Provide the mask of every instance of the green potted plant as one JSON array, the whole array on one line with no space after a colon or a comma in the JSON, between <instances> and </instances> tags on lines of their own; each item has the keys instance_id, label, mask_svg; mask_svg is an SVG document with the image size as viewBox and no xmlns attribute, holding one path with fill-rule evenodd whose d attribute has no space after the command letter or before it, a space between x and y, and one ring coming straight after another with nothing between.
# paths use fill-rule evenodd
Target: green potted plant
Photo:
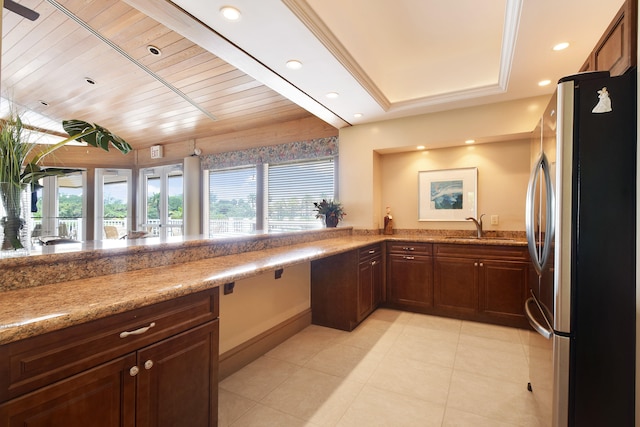
<instances>
[{"instance_id":1,"label":"green potted plant","mask_svg":"<svg viewBox=\"0 0 640 427\"><path fill-rule=\"evenodd\" d=\"M325 225L328 227L336 227L339 221L343 219L346 214L341 204L337 201L323 199L321 202L314 202L315 209L316 213L315 218L325 218Z\"/></svg>"},{"instance_id":2,"label":"green potted plant","mask_svg":"<svg viewBox=\"0 0 640 427\"><path fill-rule=\"evenodd\" d=\"M29 185L33 192L37 185L38 180L46 176L61 175L77 171L79 169L45 168L40 165L44 157L66 144L74 140L84 142L92 146L108 151L110 145L124 154L128 153L132 148L126 141L97 124L92 124L78 120L67 120L62 122L64 130L68 133L69 137L55 144L44 146L41 151L34 153L38 143L28 142L30 131L23 123L19 115L12 112L9 118L0 121L0 200L4 208L5 216L0 221L4 233L1 248L2 250L13 249L20 249L24 246L20 240L20 232L24 226L20 202L21 196Z\"/></svg>"}]
</instances>

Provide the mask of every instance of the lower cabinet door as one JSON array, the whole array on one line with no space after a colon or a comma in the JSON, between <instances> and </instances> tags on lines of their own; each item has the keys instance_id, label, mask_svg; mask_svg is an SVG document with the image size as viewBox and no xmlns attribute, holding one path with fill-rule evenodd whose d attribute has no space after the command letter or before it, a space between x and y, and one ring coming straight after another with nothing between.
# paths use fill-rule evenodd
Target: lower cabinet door
<instances>
[{"instance_id":1,"label":"lower cabinet door","mask_svg":"<svg viewBox=\"0 0 640 427\"><path fill-rule=\"evenodd\" d=\"M376 309L384 299L383 294L383 273L384 275L382 256L379 256L372 260L372 274L373 296L373 309Z\"/></svg>"},{"instance_id":2,"label":"lower cabinet door","mask_svg":"<svg viewBox=\"0 0 640 427\"><path fill-rule=\"evenodd\" d=\"M433 276L432 257L424 256L389 254L388 259L387 302L398 307L410 309L425 309L433 307Z\"/></svg>"},{"instance_id":3,"label":"lower cabinet door","mask_svg":"<svg viewBox=\"0 0 640 427\"><path fill-rule=\"evenodd\" d=\"M370 262L364 262L359 264L358 286L357 293L357 322L361 321L372 311L374 298L373 279L372 273L373 267Z\"/></svg>"},{"instance_id":4,"label":"lower cabinet door","mask_svg":"<svg viewBox=\"0 0 640 427\"><path fill-rule=\"evenodd\" d=\"M480 264L477 260L460 258L444 257L438 257L434 263L434 304L437 309L441 309L452 314L465 315L475 315L478 311L478 272Z\"/></svg>"},{"instance_id":5,"label":"lower cabinet door","mask_svg":"<svg viewBox=\"0 0 640 427\"><path fill-rule=\"evenodd\" d=\"M498 319L502 319L515 326L526 326L527 324L524 314L524 307L527 297L528 281L528 264L521 262L497 261L483 261L483 267L481 271L479 291L480 292L479 307L481 314Z\"/></svg>"},{"instance_id":6,"label":"lower cabinet door","mask_svg":"<svg viewBox=\"0 0 640 427\"><path fill-rule=\"evenodd\" d=\"M131 427L135 425L135 394L136 378L130 374L130 369L136 365L136 355L132 353L37 390L0 405L0 425L7 427L43 427L47 426L62 427Z\"/></svg>"},{"instance_id":7,"label":"lower cabinet door","mask_svg":"<svg viewBox=\"0 0 640 427\"><path fill-rule=\"evenodd\" d=\"M217 369L219 328L219 321L215 320L140 350L138 354L138 363L139 369L136 426L141 427L185 426L194 427L207 427L217 425L218 375Z\"/></svg>"}]
</instances>

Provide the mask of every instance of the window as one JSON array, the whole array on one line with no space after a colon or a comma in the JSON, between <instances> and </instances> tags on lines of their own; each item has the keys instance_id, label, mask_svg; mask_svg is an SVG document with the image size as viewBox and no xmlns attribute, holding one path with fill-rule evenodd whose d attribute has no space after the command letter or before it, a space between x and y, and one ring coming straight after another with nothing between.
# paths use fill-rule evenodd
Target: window
<instances>
[{"instance_id":1,"label":"window","mask_svg":"<svg viewBox=\"0 0 640 427\"><path fill-rule=\"evenodd\" d=\"M213 171L209 172L209 236L224 233L248 233L256 230L257 206L257 167L250 167Z\"/></svg>"},{"instance_id":2,"label":"window","mask_svg":"<svg viewBox=\"0 0 640 427\"><path fill-rule=\"evenodd\" d=\"M334 163L332 159L319 160L277 165L269 165L268 172L268 205L267 209L268 231L288 231L318 228L322 227L321 221L315 218L314 203L323 199L334 199Z\"/></svg>"},{"instance_id":3,"label":"window","mask_svg":"<svg viewBox=\"0 0 640 427\"><path fill-rule=\"evenodd\" d=\"M209 237L219 234L240 233L244 234L259 230L267 230L271 232L300 230L318 228L322 228L322 221L315 218L313 202L326 198L334 199L335 190L335 163L332 157L307 161L278 164L261 165L228 169L210 170L207 181L209 198L207 224Z\"/></svg>"}]
</instances>

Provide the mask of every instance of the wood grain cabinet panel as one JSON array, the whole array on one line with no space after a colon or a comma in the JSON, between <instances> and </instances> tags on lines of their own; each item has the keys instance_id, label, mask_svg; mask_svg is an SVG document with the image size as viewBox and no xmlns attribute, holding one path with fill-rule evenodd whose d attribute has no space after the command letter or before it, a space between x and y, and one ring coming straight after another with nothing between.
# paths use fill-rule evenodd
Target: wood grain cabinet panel
<instances>
[{"instance_id":1,"label":"wood grain cabinet panel","mask_svg":"<svg viewBox=\"0 0 640 427\"><path fill-rule=\"evenodd\" d=\"M433 307L433 261L431 244L407 242L396 242L387 245L387 290L386 305L395 308L423 312L427 311Z\"/></svg>"},{"instance_id":2,"label":"wood grain cabinet panel","mask_svg":"<svg viewBox=\"0 0 640 427\"><path fill-rule=\"evenodd\" d=\"M476 315L478 311L478 284L479 264L478 260L473 259L446 257L439 257L435 259L434 268L434 306L441 311L456 314L471 316Z\"/></svg>"},{"instance_id":3,"label":"wood grain cabinet panel","mask_svg":"<svg viewBox=\"0 0 640 427\"><path fill-rule=\"evenodd\" d=\"M312 323L323 326L344 330L351 331L372 312L376 309L382 297L383 277L383 261L381 244L374 244L361 249L354 250L313 261L311 265L311 291Z\"/></svg>"},{"instance_id":4,"label":"wood grain cabinet panel","mask_svg":"<svg viewBox=\"0 0 640 427\"><path fill-rule=\"evenodd\" d=\"M383 269L381 245L370 246L359 251L358 262L358 287L357 322L359 323L375 310L381 301L382 297L383 275Z\"/></svg>"},{"instance_id":5,"label":"wood grain cabinet panel","mask_svg":"<svg viewBox=\"0 0 640 427\"><path fill-rule=\"evenodd\" d=\"M219 334L218 319L138 351L137 364L139 368L136 407L136 427L186 426L210 426L217 425L217 364Z\"/></svg>"},{"instance_id":6,"label":"wood grain cabinet panel","mask_svg":"<svg viewBox=\"0 0 640 427\"><path fill-rule=\"evenodd\" d=\"M2 381L0 404L0 426L63 426L68 427L105 426L217 426L219 320L219 299L218 288L190 295L5 345L0 347L0 377Z\"/></svg>"},{"instance_id":7,"label":"wood grain cabinet panel","mask_svg":"<svg viewBox=\"0 0 640 427\"><path fill-rule=\"evenodd\" d=\"M479 312L482 316L503 320L509 324L520 326L526 326L526 320L524 316L523 308L527 297L527 283L529 272L528 263L507 261L489 260L483 260L479 280Z\"/></svg>"},{"instance_id":8,"label":"wood grain cabinet panel","mask_svg":"<svg viewBox=\"0 0 640 427\"><path fill-rule=\"evenodd\" d=\"M466 245L444 245L435 245L434 272L434 305L435 313L465 319L525 328L528 326L524 313L524 304L528 287L529 263L527 248L489 245L482 246Z\"/></svg>"},{"instance_id":9,"label":"wood grain cabinet panel","mask_svg":"<svg viewBox=\"0 0 640 427\"><path fill-rule=\"evenodd\" d=\"M627 0L613 19L609 26L600 39L580 70L581 71L609 71L612 76L624 74L627 70L635 66L637 62L637 0Z\"/></svg>"},{"instance_id":10,"label":"wood grain cabinet panel","mask_svg":"<svg viewBox=\"0 0 640 427\"><path fill-rule=\"evenodd\" d=\"M8 427L39 427L50 426L83 427L89 426L102 427L135 426L135 378L130 375L128 370L136 364L135 354L130 354L86 371L0 405L0 425Z\"/></svg>"}]
</instances>

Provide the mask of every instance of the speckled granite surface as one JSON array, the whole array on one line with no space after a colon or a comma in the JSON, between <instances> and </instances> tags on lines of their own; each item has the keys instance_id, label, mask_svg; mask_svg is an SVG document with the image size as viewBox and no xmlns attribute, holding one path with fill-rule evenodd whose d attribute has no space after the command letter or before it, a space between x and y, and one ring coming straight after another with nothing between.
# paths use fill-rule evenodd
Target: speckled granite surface
<instances>
[{"instance_id":1,"label":"speckled granite surface","mask_svg":"<svg viewBox=\"0 0 640 427\"><path fill-rule=\"evenodd\" d=\"M99 247L67 248L24 259L2 260L2 284L13 268L18 269L10 276L20 278L20 273L28 275L31 269L37 270L41 281L47 280L46 271L55 270L48 278L55 279L39 286L6 288L0 294L0 345L162 301L273 270L351 250L373 243L391 240L403 240L442 243L526 246L523 240L485 240L418 235L351 235L351 228L328 233L314 234L242 238L222 241L194 241L138 244L131 242L119 247ZM96 269L78 273L64 272L82 267L96 267Z\"/></svg>"},{"instance_id":2,"label":"speckled granite surface","mask_svg":"<svg viewBox=\"0 0 640 427\"><path fill-rule=\"evenodd\" d=\"M168 265L179 264L223 256L286 246L330 238L348 236L352 234L352 228L338 228L276 234L263 234L223 237L210 239L196 238L178 238L163 240L156 238L125 240L109 240L40 247L28 256L23 257L0 259L0 292L5 291L113 274Z\"/></svg>"}]
</instances>

